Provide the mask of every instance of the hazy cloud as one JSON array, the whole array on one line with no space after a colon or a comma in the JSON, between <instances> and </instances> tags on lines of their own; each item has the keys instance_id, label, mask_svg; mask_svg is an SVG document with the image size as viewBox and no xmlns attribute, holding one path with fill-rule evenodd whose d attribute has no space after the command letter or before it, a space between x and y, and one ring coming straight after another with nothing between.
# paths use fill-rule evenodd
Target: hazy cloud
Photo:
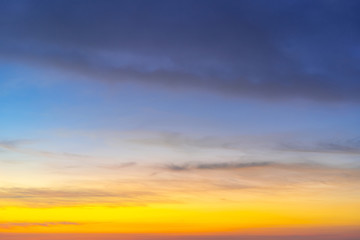
<instances>
[{"instance_id":1,"label":"hazy cloud","mask_svg":"<svg viewBox=\"0 0 360 240\"><path fill-rule=\"evenodd\" d=\"M288 144L290 143L285 144L281 144L281 148L282 150L291 151L306 152L323 153L327 153L350 154L356 154L356 155L360 154L360 138L359 137L355 138L346 140L330 141L326 141L309 144Z\"/></svg>"},{"instance_id":2,"label":"hazy cloud","mask_svg":"<svg viewBox=\"0 0 360 240\"><path fill-rule=\"evenodd\" d=\"M115 170L129 167L134 166L138 163L134 162L127 162L125 163L113 164L101 165L97 166L100 168L111 169Z\"/></svg>"},{"instance_id":3,"label":"hazy cloud","mask_svg":"<svg viewBox=\"0 0 360 240\"><path fill-rule=\"evenodd\" d=\"M34 143L36 141L28 140L24 140L18 139L20 140L4 140L0 141L0 150L3 149L8 151L37 156L41 157L60 158L91 158L91 156L79 154L70 153L66 152L56 152L39 150L34 148L24 147L24 145L26 145L30 143Z\"/></svg>"},{"instance_id":4,"label":"hazy cloud","mask_svg":"<svg viewBox=\"0 0 360 240\"><path fill-rule=\"evenodd\" d=\"M125 132L121 135L129 142L146 146L164 147L168 148L197 149L212 149L235 150L247 150L255 148L259 149L266 148L274 148L278 141L279 141L285 137L280 136L254 135L241 135L227 136L211 135L197 136L174 131L128 131L130 132Z\"/></svg>"},{"instance_id":5,"label":"hazy cloud","mask_svg":"<svg viewBox=\"0 0 360 240\"><path fill-rule=\"evenodd\" d=\"M17 139L19 140L0 140L0 148L10 150L16 149L22 145L28 143L32 142L29 140L23 140Z\"/></svg>"}]
</instances>

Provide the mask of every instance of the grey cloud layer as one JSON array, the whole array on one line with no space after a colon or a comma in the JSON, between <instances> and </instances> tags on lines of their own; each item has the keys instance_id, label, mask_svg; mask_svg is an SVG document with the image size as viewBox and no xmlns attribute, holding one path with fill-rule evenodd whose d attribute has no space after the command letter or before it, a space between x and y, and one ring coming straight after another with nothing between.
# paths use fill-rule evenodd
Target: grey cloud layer
<instances>
[{"instance_id":1,"label":"grey cloud layer","mask_svg":"<svg viewBox=\"0 0 360 240\"><path fill-rule=\"evenodd\" d=\"M120 1L80 0L51 1L31 0L8 1L0 0L0 57L8 60L23 61L75 72L103 80L134 81L160 86L205 89L225 94L261 98L301 98L324 101L360 101L360 94L359 44L360 36L358 25L360 4L356 1L278 1L274 3L260 0L252 1Z\"/></svg>"}]
</instances>

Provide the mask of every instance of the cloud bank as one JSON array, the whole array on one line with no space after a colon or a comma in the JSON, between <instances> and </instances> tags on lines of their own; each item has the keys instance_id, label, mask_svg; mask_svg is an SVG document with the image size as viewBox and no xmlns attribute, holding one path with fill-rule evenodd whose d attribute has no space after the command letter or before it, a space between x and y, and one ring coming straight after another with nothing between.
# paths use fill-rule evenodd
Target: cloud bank
<instances>
[{"instance_id":1,"label":"cloud bank","mask_svg":"<svg viewBox=\"0 0 360 240\"><path fill-rule=\"evenodd\" d=\"M360 33L358 29L360 4L358 1L307 1L292 1L280 0L275 3L261 0L251 1L219 1L209 0L191 1L187 0L171 1L113 1L57 0L51 1L31 0L8 1L0 0L0 59L17 61L74 72L103 81L115 81L138 82L155 86L164 86L168 88L199 89L234 96L271 99L289 99L296 98L332 102L337 101L360 102L359 65L360 61L359 48Z\"/></svg>"}]
</instances>

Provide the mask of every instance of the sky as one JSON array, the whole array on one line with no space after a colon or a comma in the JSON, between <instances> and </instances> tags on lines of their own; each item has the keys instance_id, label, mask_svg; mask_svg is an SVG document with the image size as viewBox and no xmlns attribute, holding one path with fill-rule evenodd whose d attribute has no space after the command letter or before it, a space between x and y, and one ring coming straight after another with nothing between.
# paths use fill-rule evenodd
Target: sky
<instances>
[{"instance_id":1,"label":"sky","mask_svg":"<svg viewBox=\"0 0 360 240\"><path fill-rule=\"evenodd\" d=\"M323 0L151 0L0 0L0 238L6 240L238 240L300 240L304 239L355 240L360 238L360 27L360 1Z\"/></svg>"}]
</instances>

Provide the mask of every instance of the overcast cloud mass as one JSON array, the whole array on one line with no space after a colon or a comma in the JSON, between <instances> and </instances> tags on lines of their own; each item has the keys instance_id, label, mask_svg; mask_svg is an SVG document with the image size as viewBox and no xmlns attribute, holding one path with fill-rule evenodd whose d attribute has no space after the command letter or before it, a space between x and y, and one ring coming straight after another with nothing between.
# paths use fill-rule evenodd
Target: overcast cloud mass
<instances>
[{"instance_id":1,"label":"overcast cloud mass","mask_svg":"<svg viewBox=\"0 0 360 240\"><path fill-rule=\"evenodd\" d=\"M16 1L0 0L0 57L54 67L66 71L73 71L103 81L133 81L169 87L181 87L187 89L206 89L223 94L245 97L282 99L297 98L321 101L342 101L359 102L360 98L359 66L360 60L359 1L300 1L276 0L276 4L271 1L201 1L158 1L120 1L80 0L68 1L20 0Z\"/></svg>"}]
</instances>

